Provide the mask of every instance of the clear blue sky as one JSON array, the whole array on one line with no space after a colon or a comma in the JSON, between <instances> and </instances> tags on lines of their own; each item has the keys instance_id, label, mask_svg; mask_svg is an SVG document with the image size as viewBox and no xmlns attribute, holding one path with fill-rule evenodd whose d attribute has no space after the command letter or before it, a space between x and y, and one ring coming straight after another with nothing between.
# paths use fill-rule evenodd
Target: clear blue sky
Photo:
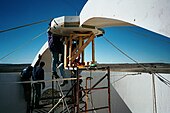
<instances>
[{"instance_id":1,"label":"clear blue sky","mask_svg":"<svg viewBox=\"0 0 170 113\"><path fill-rule=\"evenodd\" d=\"M18 26L52 18L63 16L74 16L79 14L82 8L86 2L86 0L0 0L0 16L1 14L0 21L1 25L0 26L0 30L4 30L9 28ZM105 33L104 37L108 39L115 45L135 60L139 62L157 62L170 63L170 39L162 36L137 27L111 27L104 29L106 33ZM47 40L46 34L44 34L38 38L31 40L36 36L46 30L48 26L48 22L43 23L3 33L0 33L0 63L31 63L33 59L41 47ZM96 60L100 63L134 63L126 57L102 38L103 37L96 38ZM85 53L87 61L91 57L86 53L91 51L89 46ZM4 58L3 57L14 50L15 52Z\"/></svg>"}]
</instances>

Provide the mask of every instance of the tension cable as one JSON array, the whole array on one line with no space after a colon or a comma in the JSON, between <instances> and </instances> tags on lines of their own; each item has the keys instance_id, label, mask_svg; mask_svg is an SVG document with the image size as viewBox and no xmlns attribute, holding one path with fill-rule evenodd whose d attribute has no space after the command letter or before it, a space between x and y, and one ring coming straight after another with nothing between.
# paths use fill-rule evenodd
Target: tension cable
<instances>
[{"instance_id":1,"label":"tension cable","mask_svg":"<svg viewBox=\"0 0 170 113\"><path fill-rule=\"evenodd\" d=\"M35 25L38 24L45 22L46 22L52 19L51 17L50 19L38 21L39 22L34 22L32 23L19 26L7 29L3 30L0 30L0 33L4 33L5 32L14 30L22 28L29 26Z\"/></svg>"},{"instance_id":2,"label":"tension cable","mask_svg":"<svg viewBox=\"0 0 170 113\"><path fill-rule=\"evenodd\" d=\"M46 33L46 31L41 33L40 34L34 37L29 41L19 46L12 51L0 58L0 61L7 57L18 50L31 43L31 42L39 37L45 33Z\"/></svg>"}]
</instances>

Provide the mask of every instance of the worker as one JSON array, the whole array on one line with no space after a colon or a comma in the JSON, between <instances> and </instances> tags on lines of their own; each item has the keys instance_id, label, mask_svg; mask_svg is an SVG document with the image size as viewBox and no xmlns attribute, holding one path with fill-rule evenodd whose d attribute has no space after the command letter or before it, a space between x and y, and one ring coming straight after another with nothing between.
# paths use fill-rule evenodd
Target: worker
<instances>
[{"instance_id":1,"label":"worker","mask_svg":"<svg viewBox=\"0 0 170 113\"><path fill-rule=\"evenodd\" d=\"M56 79L59 78L59 75L58 75L56 70L57 66L59 67L60 71L62 77L65 78L64 66L63 63L64 63L63 61L64 57L63 59L64 53L64 47L62 39L62 36L53 34L50 30L50 27L48 30L48 41L49 49L51 53L52 59L52 75L55 76ZM63 86L69 82L66 80L60 85Z\"/></svg>"},{"instance_id":2,"label":"worker","mask_svg":"<svg viewBox=\"0 0 170 113\"><path fill-rule=\"evenodd\" d=\"M39 55L39 58L36 63L34 67L34 80L36 81L40 80L44 80L44 69L43 68L45 64L42 60L40 63L41 57L41 55ZM36 92L35 99L35 105L36 109L38 107L40 107L39 104L39 103L41 96L41 89L44 89L45 87L45 82L38 82L34 84L35 88L35 94Z\"/></svg>"},{"instance_id":3,"label":"worker","mask_svg":"<svg viewBox=\"0 0 170 113\"><path fill-rule=\"evenodd\" d=\"M25 100L27 103L27 111L26 109L27 113L30 113L30 109L31 97L31 82L29 83L23 83L24 95ZM29 67L24 68L21 73L21 81L25 82L29 82L31 80L33 67L31 66L27 66Z\"/></svg>"}]
</instances>

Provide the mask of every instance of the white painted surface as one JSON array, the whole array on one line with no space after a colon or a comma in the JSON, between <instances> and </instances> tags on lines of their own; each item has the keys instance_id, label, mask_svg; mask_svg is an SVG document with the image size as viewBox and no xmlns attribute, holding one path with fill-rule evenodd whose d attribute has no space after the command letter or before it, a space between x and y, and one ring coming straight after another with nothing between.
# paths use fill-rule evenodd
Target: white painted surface
<instances>
[{"instance_id":1,"label":"white painted surface","mask_svg":"<svg viewBox=\"0 0 170 113\"><path fill-rule=\"evenodd\" d=\"M51 60L52 62L51 58L51 54L48 48L48 42L46 42L39 51L35 57L31 65L34 66L37 60L38 60L38 56L39 54L43 56L41 57L43 58L40 60L45 62L45 66L44 67L45 72L51 72Z\"/></svg>"},{"instance_id":2,"label":"white painted surface","mask_svg":"<svg viewBox=\"0 0 170 113\"><path fill-rule=\"evenodd\" d=\"M153 97L152 77L151 75L146 73L142 73L141 75L129 75L115 83L113 82L115 81L127 74L128 73L119 73L120 75L115 76L115 74L113 73L111 73L111 81L113 86L116 90L120 96L126 104L132 113L154 113L153 110ZM157 113L169 113L170 109L170 88L163 83L156 77L155 78L156 93L157 107ZM170 78L169 74L161 74L161 75L169 80ZM114 101L113 99L112 101Z\"/></svg>"},{"instance_id":3,"label":"white painted surface","mask_svg":"<svg viewBox=\"0 0 170 113\"><path fill-rule=\"evenodd\" d=\"M88 1L83 8L80 14L80 24L85 24L94 25L97 27L118 26L124 24L122 25L127 25L127 23L129 23L146 29L157 33L165 36L170 37L170 1L168 0L106 0L88 0ZM124 22L118 22L119 20ZM113 21L110 20L112 19Z\"/></svg>"},{"instance_id":4,"label":"white painted surface","mask_svg":"<svg viewBox=\"0 0 170 113\"><path fill-rule=\"evenodd\" d=\"M26 113L26 102L24 98L24 92L22 84L10 83L5 83L8 82L16 82L20 81L20 74L19 72L9 73L1 73L0 71L0 91L1 89L0 94L0 113Z\"/></svg>"}]
</instances>

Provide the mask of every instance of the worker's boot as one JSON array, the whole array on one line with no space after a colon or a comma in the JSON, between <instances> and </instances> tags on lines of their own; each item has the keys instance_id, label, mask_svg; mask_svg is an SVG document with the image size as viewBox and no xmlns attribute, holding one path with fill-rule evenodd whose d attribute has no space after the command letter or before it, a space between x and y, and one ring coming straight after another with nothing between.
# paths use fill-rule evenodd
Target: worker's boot
<instances>
[{"instance_id":1,"label":"worker's boot","mask_svg":"<svg viewBox=\"0 0 170 113\"><path fill-rule=\"evenodd\" d=\"M65 86L63 85L68 84L68 80L63 80L65 81L61 84L59 85L61 86Z\"/></svg>"}]
</instances>

